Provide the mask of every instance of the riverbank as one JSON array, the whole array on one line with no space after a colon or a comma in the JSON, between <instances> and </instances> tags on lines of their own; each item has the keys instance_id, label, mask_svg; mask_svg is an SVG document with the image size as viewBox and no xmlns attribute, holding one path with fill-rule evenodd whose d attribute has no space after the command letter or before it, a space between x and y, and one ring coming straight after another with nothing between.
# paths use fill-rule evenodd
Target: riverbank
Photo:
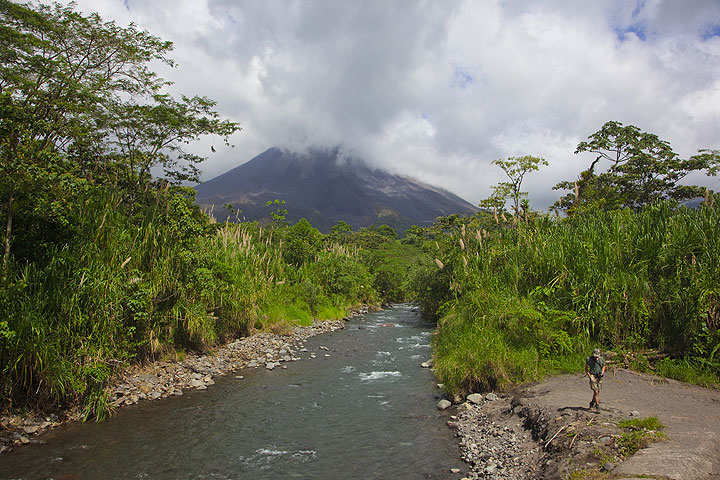
<instances>
[{"instance_id":1,"label":"riverbank","mask_svg":"<svg viewBox=\"0 0 720 480\"><path fill-rule=\"evenodd\" d=\"M305 352L304 343L309 337L344 328L346 322L353 316L367 313L367 309L363 308L340 320L328 321L316 321L310 327L295 327L291 334L260 333L237 339L225 345L219 346L209 353L200 355L189 352L181 361L174 362L164 361L151 362L140 365L133 365L114 377L111 383L109 401L112 407L120 408L141 402L182 395L184 390L193 389L203 390L214 384L214 378L232 373L244 368L287 368L287 364L299 360L299 354ZM82 420L82 412L76 409L46 415L30 414L7 414L0 416L0 453L12 451L14 446L31 443L43 443L42 434L65 423ZM310 353L309 357L313 359L316 354Z\"/></svg>"},{"instance_id":2,"label":"riverbank","mask_svg":"<svg viewBox=\"0 0 720 480\"><path fill-rule=\"evenodd\" d=\"M455 407L454 415L448 423L459 438L463 458L470 468L464 477L470 479L609 479L656 478L679 480L716 478L720 473L720 423L713 420L720 418L720 392L619 368L606 376L602 394L602 407L598 412L587 407L591 395L585 377L581 375L563 375L519 389L503 397L492 395L471 397L476 403L468 401ZM618 425L618 421L642 418L655 415L665 426L665 439L649 446L626 458L622 457L619 442L624 432Z\"/></svg>"}]
</instances>

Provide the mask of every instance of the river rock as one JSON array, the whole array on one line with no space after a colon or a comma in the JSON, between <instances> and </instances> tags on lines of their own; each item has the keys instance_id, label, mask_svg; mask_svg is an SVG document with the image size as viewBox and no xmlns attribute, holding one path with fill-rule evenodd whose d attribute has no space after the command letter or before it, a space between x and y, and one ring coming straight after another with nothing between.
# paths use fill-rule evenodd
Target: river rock
<instances>
[{"instance_id":1,"label":"river rock","mask_svg":"<svg viewBox=\"0 0 720 480\"><path fill-rule=\"evenodd\" d=\"M441 399L437 404L437 409L440 410L444 410L448 408L452 405L451 402L445 399Z\"/></svg>"},{"instance_id":2,"label":"river rock","mask_svg":"<svg viewBox=\"0 0 720 480\"><path fill-rule=\"evenodd\" d=\"M140 374L139 377L142 382L152 384L156 384L158 383L158 379L155 375L149 374Z\"/></svg>"},{"instance_id":3,"label":"river rock","mask_svg":"<svg viewBox=\"0 0 720 480\"><path fill-rule=\"evenodd\" d=\"M271 370L272 370L276 367L275 363L271 362L270 362L265 365L266 369Z\"/></svg>"},{"instance_id":4,"label":"river rock","mask_svg":"<svg viewBox=\"0 0 720 480\"><path fill-rule=\"evenodd\" d=\"M497 395L491 392L486 395L485 394L485 399L492 402L492 401L496 401L500 398Z\"/></svg>"},{"instance_id":5,"label":"river rock","mask_svg":"<svg viewBox=\"0 0 720 480\"><path fill-rule=\"evenodd\" d=\"M203 381L198 379L192 379L190 382L190 386L194 388L198 388L205 385L204 384Z\"/></svg>"},{"instance_id":6,"label":"river rock","mask_svg":"<svg viewBox=\"0 0 720 480\"><path fill-rule=\"evenodd\" d=\"M477 393L473 393L473 394L467 396L466 400L474 404L481 404L483 401L483 397L481 394Z\"/></svg>"}]
</instances>

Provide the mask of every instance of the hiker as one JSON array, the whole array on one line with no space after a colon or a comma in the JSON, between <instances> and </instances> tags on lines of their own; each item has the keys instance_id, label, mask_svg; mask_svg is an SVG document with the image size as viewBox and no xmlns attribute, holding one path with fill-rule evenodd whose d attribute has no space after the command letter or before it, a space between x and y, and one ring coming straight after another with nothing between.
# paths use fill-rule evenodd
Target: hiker
<instances>
[{"instance_id":1,"label":"hiker","mask_svg":"<svg viewBox=\"0 0 720 480\"><path fill-rule=\"evenodd\" d=\"M593 392L593 398L590 404L590 408L596 407L594 408L599 411L599 395L602 383L602 378L605 372L605 362L601 354L600 350L596 348L593 351L592 355L587 358L585 364L585 371L589 379L590 385Z\"/></svg>"}]
</instances>

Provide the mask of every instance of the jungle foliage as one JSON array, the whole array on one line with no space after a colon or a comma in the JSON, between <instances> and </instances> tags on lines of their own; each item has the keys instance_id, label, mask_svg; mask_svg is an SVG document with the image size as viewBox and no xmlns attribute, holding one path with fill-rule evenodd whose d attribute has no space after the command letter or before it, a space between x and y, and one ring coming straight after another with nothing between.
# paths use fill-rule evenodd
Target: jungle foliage
<instances>
[{"instance_id":1,"label":"jungle foliage","mask_svg":"<svg viewBox=\"0 0 720 480\"><path fill-rule=\"evenodd\" d=\"M610 122L577 149L600 155L577 181L560 185L575 191L559 202L568 217L553 217L532 211L521 187L524 176L547 164L541 157L525 156L495 162L509 177L476 215L439 217L431 228L411 227L402 238L386 224L356 230L341 221L325 236L304 219L291 226L284 220L291 206L280 199L268 203L270 223L218 224L195 206L192 189L180 185L196 178L202 157L187 152L184 145L205 135L217 135L227 144L239 125L219 117L212 100L202 97L172 98L162 90L168 84L148 68L151 61L168 62L172 45L132 26L124 28L60 5L36 7L0 0L0 209L4 219L2 279L0 285L0 407L40 409L83 404L87 417L104 417L109 378L130 363L175 356L184 350L207 350L218 343L259 330L282 332L317 319L340 318L355 306L414 300L439 321L434 341L436 373L451 393L502 388L552 372L581 370L585 354L597 344L620 351L658 349L666 354L654 367L660 374L716 385L720 374L720 215L711 191L697 210L679 206L677 201L700 191L677 183L690 171L718 172L718 151L703 151L688 160L679 160L666 143L633 127ZM612 163L605 172L596 167L601 158Z\"/></svg>"},{"instance_id":2,"label":"jungle foliage","mask_svg":"<svg viewBox=\"0 0 720 480\"><path fill-rule=\"evenodd\" d=\"M704 151L686 162L678 159L667 143L632 126L610 122L577 149L601 154L575 185L575 194L560 200L569 216L550 216L518 209L508 218L500 205L469 218L449 217L439 220L426 236L426 245L435 257L436 268L426 268L416 281L423 310L438 317L438 330L434 341L436 372L451 393L508 388L515 383L539 379L547 373L581 370L584 356L596 345L622 353L654 350L662 360L651 366L644 354L632 355L631 367L641 365L667 376L706 385L717 385L720 377L720 241L720 215L716 203L720 198L707 190L700 208L690 209L676 202L703 191L698 187L678 185L677 181L693 169L715 175L718 163L717 151ZM616 162L606 173L595 174L594 167L601 158Z\"/></svg>"},{"instance_id":3,"label":"jungle foliage","mask_svg":"<svg viewBox=\"0 0 720 480\"><path fill-rule=\"evenodd\" d=\"M197 179L200 157L185 150L185 144L206 135L217 135L227 143L239 125L219 117L212 100L201 97L173 98L162 91L167 83L147 67L152 60L173 64L167 56L173 46L133 26L122 28L95 15L83 16L71 6L31 6L0 0L0 206L4 218L2 279L0 293L0 407L41 409L84 404L87 418L105 416L104 392L112 375L129 363L174 356L181 350L206 350L220 342L258 330L282 332L317 319L341 318L354 306L410 298L402 270L411 261L405 251L399 256L397 234L385 225L362 233L340 224L327 238L304 220L290 226L283 220L288 207L282 199L271 203L272 225L216 223L193 203L194 191L180 184Z\"/></svg>"}]
</instances>

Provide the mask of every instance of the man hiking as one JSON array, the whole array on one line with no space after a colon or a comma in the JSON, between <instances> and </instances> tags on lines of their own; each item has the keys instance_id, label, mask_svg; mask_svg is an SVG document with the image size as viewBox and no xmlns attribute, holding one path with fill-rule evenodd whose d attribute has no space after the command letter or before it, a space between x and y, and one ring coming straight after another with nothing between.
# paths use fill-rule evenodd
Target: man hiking
<instances>
[{"instance_id":1,"label":"man hiking","mask_svg":"<svg viewBox=\"0 0 720 480\"><path fill-rule=\"evenodd\" d=\"M593 351L592 355L587 358L585 364L585 371L589 379L590 385L593 392L593 398L590 404L590 408L596 407L594 408L599 411L599 395L602 383L602 378L605 371L605 362L601 354L600 350L596 348Z\"/></svg>"}]
</instances>

